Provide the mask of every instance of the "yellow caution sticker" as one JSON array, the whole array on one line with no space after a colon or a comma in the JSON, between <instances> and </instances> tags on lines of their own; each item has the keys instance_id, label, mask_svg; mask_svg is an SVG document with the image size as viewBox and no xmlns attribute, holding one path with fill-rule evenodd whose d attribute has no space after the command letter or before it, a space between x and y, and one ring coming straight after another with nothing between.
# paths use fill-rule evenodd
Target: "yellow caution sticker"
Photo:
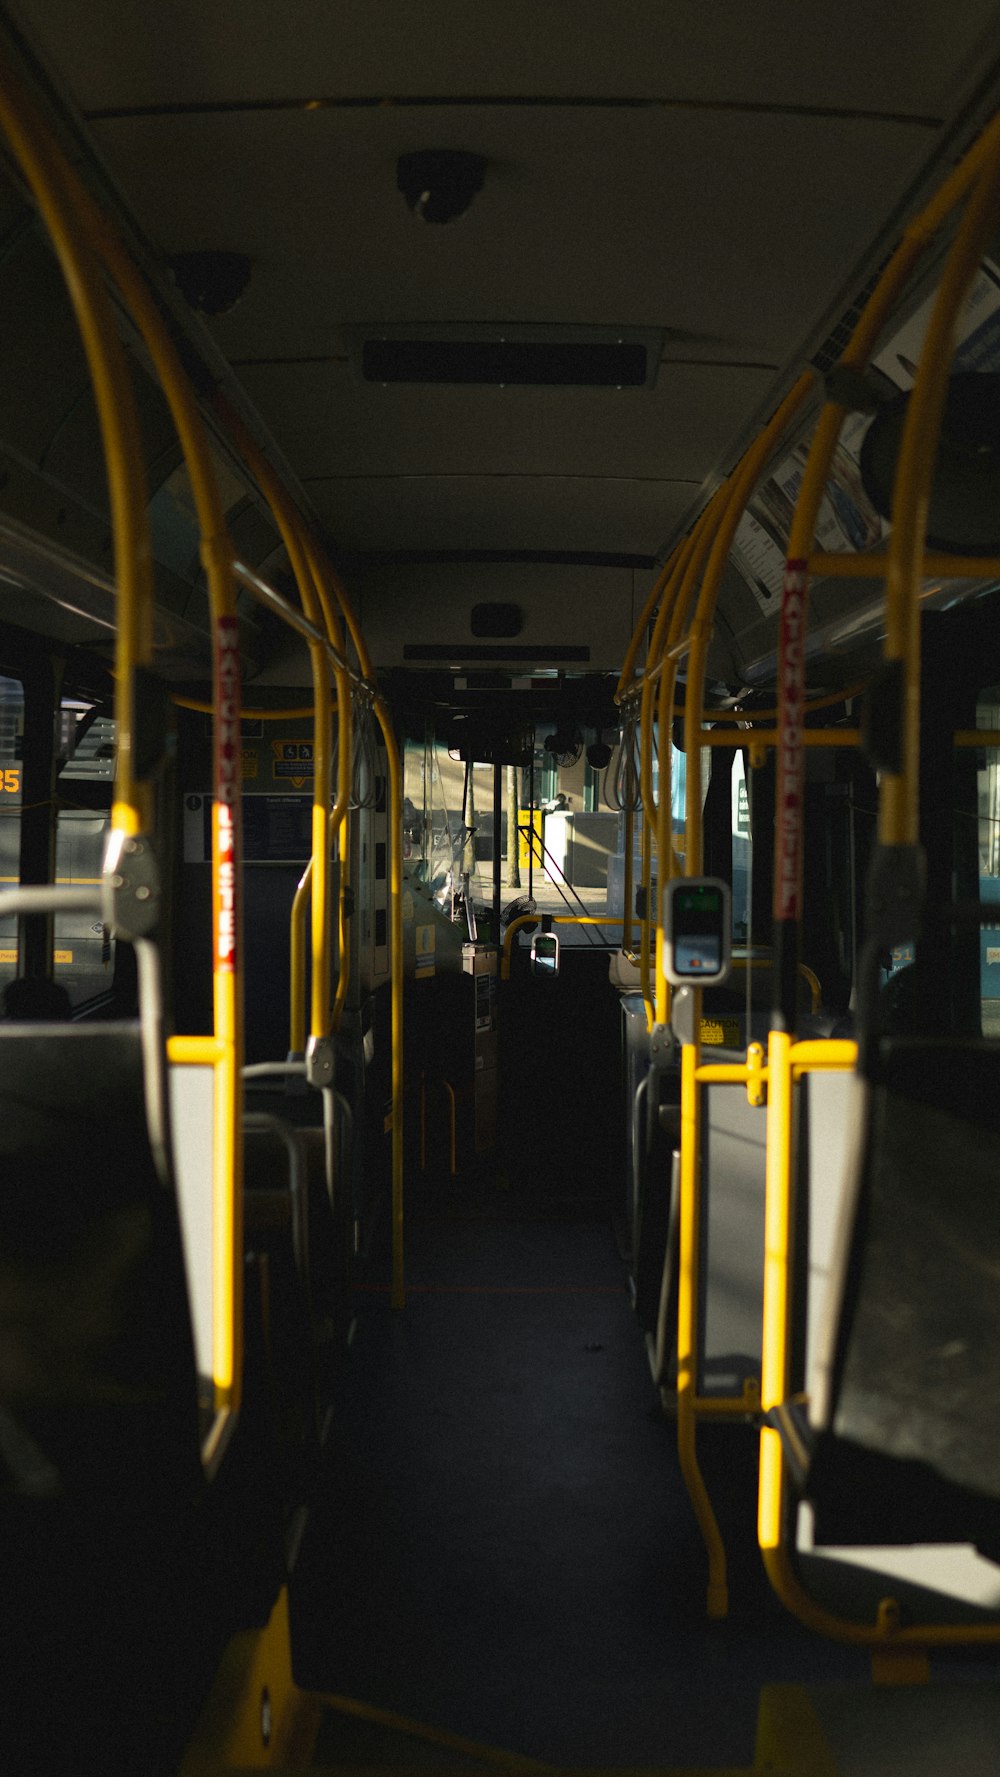
<instances>
[{"instance_id":1,"label":"yellow caution sticker","mask_svg":"<svg viewBox=\"0 0 1000 1777\"><path fill-rule=\"evenodd\" d=\"M721 1046L729 1048L738 1048L742 1045L739 1020L734 1017L717 1018L702 1018L700 1024L700 1041L703 1046Z\"/></svg>"}]
</instances>

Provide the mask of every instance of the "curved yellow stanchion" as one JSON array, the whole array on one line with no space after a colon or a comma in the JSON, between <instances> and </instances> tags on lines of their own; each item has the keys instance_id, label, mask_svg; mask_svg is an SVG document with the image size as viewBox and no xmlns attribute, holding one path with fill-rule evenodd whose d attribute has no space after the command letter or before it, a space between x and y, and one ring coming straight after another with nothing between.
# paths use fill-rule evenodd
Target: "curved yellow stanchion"
<instances>
[{"instance_id":1,"label":"curved yellow stanchion","mask_svg":"<svg viewBox=\"0 0 1000 1777\"><path fill-rule=\"evenodd\" d=\"M147 517L148 501L137 412L127 366L106 291L78 213L69 197L64 160L6 68L0 69L0 126L25 177L52 241L78 325L92 383L107 468L116 582L115 713L117 742L112 830L131 836L146 826L146 799L135 773L134 672L150 660L152 632L152 583Z\"/></svg>"},{"instance_id":2,"label":"curved yellow stanchion","mask_svg":"<svg viewBox=\"0 0 1000 1777\"><path fill-rule=\"evenodd\" d=\"M839 400L828 398L819 416L803 474L789 535L779 646L780 705L775 835L774 908L782 1001L778 1014L785 1022L791 1019L792 956L796 954L801 914L803 751L801 743L805 645L808 616L807 587L819 511L847 407ZM922 253L995 156L1000 117L991 124L935 196L909 224L870 296L840 359L839 370L853 373L864 371L893 308L905 288ZM896 576L906 574L898 542Z\"/></svg>"},{"instance_id":3,"label":"curved yellow stanchion","mask_svg":"<svg viewBox=\"0 0 1000 1777\"><path fill-rule=\"evenodd\" d=\"M316 558L326 583L332 588L359 660L361 674L373 691L375 713L387 754L389 781L390 941L392 1060L392 1225L393 1229L392 1306L401 1308L405 1303L403 1244L404 1228L404 1151L403 994L404 988L402 907L403 885L402 827L403 777L399 749L388 708L376 688L373 664L347 592L324 552L317 547Z\"/></svg>"},{"instance_id":4,"label":"curved yellow stanchion","mask_svg":"<svg viewBox=\"0 0 1000 1777\"><path fill-rule=\"evenodd\" d=\"M734 532L755 484L814 383L813 373L807 371L798 379L722 489L688 565L686 577L672 614L659 686L659 732L661 749L673 700L674 660L688 654L684 722L687 764L684 875L700 875L703 853L701 744L704 727L704 697L708 651L719 588ZM697 1459L696 1428L698 1409L696 1382L699 1360L700 1235L701 1210L700 1095L699 1089L701 993L693 989L693 1042L683 1044L681 1055L681 1133L679 1183L678 1391L677 1408L678 1451L682 1472L705 1542L709 1565L707 1608L709 1616L725 1615L727 1608L726 1561L721 1535ZM678 636L700 559L705 554L707 559L692 618L686 636ZM666 981L657 967L657 1021L665 1021L669 1005ZM665 823L663 767L661 762L658 838ZM657 961L662 941L658 911Z\"/></svg>"},{"instance_id":5,"label":"curved yellow stanchion","mask_svg":"<svg viewBox=\"0 0 1000 1777\"><path fill-rule=\"evenodd\" d=\"M243 1312L242 1141L243 978L242 972L239 713L241 700L238 632L231 546L211 455L201 417L170 337L147 287L112 228L81 189L77 199L87 215L103 257L131 311L151 357L180 438L197 514L213 623L213 922L213 1000L215 1037L224 1052L214 1065L213 1178L213 1378L217 1416L236 1413L241 1393Z\"/></svg>"},{"instance_id":6,"label":"curved yellow stanchion","mask_svg":"<svg viewBox=\"0 0 1000 1777\"><path fill-rule=\"evenodd\" d=\"M918 839L919 747L919 592L924 575L955 566L962 576L971 570L965 557L928 556L924 549L929 493L958 315L982 255L1000 219L1000 121L999 117L904 235L851 339L843 360L850 368L864 368L889 310L924 247L953 208L967 196L966 209L947 260L925 338L897 462L888 556L877 567L886 577L886 659L901 663L904 693L901 714L901 770L881 775L878 837L882 846L914 846ZM855 1066L852 1044L795 1043L789 1028L773 1028L769 1040L764 1325L763 1410L782 1405L788 1394L790 1295L794 1259L792 1211L795 1164L795 1082L811 1070ZM778 1595L792 1612L820 1634L887 1653L949 1645L994 1643L1000 1640L1000 1623L900 1625L897 1601L883 1598L873 1623L842 1618L813 1601L800 1582L788 1543L785 1465L779 1432L766 1427L761 1432L758 1534L767 1572ZM813 552L816 517L845 409L831 402L821 414L795 511L786 574L785 602L795 606L794 641L799 657L805 622L805 585L810 569L838 568L840 559ZM801 673L788 665L786 627L783 623L779 715L779 829L785 811L801 805ZM787 893L774 909L797 931L801 868L801 821L788 823L791 840L776 845L776 894L783 865Z\"/></svg>"},{"instance_id":7,"label":"curved yellow stanchion","mask_svg":"<svg viewBox=\"0 0 1000 1777\"><path fill-rule=\"evenodd\" d=\"M702 864L702 788L700 750L704 729L704 693L709 643L722 576L737 525L756 484L784 434L801 409L816 381L814 373L808 370L800 376L742 460L732 480L731 494L714 536L690 636L691 643L685 709L685 744L688 762L685 875L700 875Z\"/></svg>"},{"instance_id":8,"label":"curved yellow stanchion","mask_svg":"<svg viewBox=\"0 0 1000 1777\"><path fill-rule=\"evenodd\" d=\"M511 953L514 939L523 927L538 925L543 916L537 912L519 916L510 922L505 931L501 957L500 979L506 980L510 979ZM553 915L544 917L551 918L553 923L582 926L621 926L624 922L620 917L610 916Z\"/></svg>"},{"instance_id":9,"label":"curved yellow stanchion","mask_svg":"<svg viewBox=\"0 0 1000 1777\"><path fill-rule=\"evenodd\" d=\"M904 677L901 746L902 771L882 773L879 803L879 839L884 845L915 845L918 835L920 676L919 588L924 568L923 554L932 477L959 314L981 260L1000 222L1000 119L991 129L989 150L984 155L982 171L949 254L926 333L900 443L893 494L893 526L889 542L886 600L885 659L902 661Z\"/></svg>"},{"instance_id":10,"label":"curved yellow stanchion","mask_svg":"<svg viewBox=\"0 0 1000 1777\"><path fill-rule=\"evenodd\" d=\"M313 1040L320 1041L328 1036L331 996L330 908L329 903L329 818L332 783L331 760L331 726L332 708L329 660L320 642L307 636L315 705L311 860L310 867L312 964L309 1029ZM312 625L322 630L325 613L316 590L311 567L303 545L299 515L289 495L238 415L220 395L216 397L215 407L270 506L290 562L302 610ZM351 699L346 677L338 685L338 708ZM294 942L292 984L301 979L301 958L294 955ZM300 1033L292 1032L292 1047L295 1052L295 1037Z\"/></svg>"}]
</instances>

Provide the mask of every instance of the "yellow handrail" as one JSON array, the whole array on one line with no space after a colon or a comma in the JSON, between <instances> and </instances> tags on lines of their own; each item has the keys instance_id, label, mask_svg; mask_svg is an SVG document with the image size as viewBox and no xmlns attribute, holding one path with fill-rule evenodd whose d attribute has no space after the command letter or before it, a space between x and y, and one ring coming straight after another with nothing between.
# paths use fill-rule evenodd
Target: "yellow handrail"
<instances>
[{"instance_id":1,"label":"yellow handrail","mask_svg":"<svg viewBox=\"0 0 1000 1777\"><path fill-rule=\"evenodd\" d=\"M640 722L641 756L641 782L648 785L650 804L647 808L656 845L659 897L673 874L675 856L672 833L672 745L671 716L676 678L677 647L704 558L710 548L716 525L728 504L733 478L721 484L695 530L672 600L665 597L651 643L643 685ZM653 987L656 1022L667 1022L671 992L661 967L662 934L658 908L650 930L655 930L655 976ZM658 801L652 809L651 763L653 732L651 718L652 688L658 673L656 735L658 774Z\"/></svg>"},{"instance_id":2,"label":"yellow handrail","mask_svg":"<svg viewBox=\"0 0 1000 1777\"><path fill-rule=\"evenodd\" d=\"M677 1373L677 1435L680 1466L706 1547L709 1569L706 1607L709 1618L722 1618L728 1613L728 1596L726 1554L721 1534L697 1458L695 1397L698 1366L698 1296L700 1182L700 1107L696 1075L700 1059L698 1042L684 1045L681 1052L681 1120L680 1135Z\"/></svg>"},{"instance_id":3,"label":"yellow handrail","mask_svg":"<svg viewBox=\"0 0 1000 1777\"><path fill-rule=\"evenodd\" d=\"M135 773L134 672L150 658L152 631L152 582L147 517L148 502L140 432L132 386L107 295L83 227L69 195L63 158L6 67L0 68L0 126L29 185L51 239L75 315L92 382L107 470L117 594L115 664L116 765L112 828L129 836L147 825L148 807Z\"/></svg>"},{"instance_id":4,"label":"yellow handrail","mask_svg":"<svg viewBox=\"0 0 1000 1777\"><path fill-rule=\"evenodd\" d=\"M886 845L911 845L917 842L920 721L920 644L918 591L922 575L928 504L958 316L983 255L1000 221L1000 117L987 133L988 147L982 155L982 168L947 260L929 322L901 438L894 485L886 587L885 659L904 663L901 772L882 772L879 802L879 839Z\"/></svg>"},{"instance_id":5,"label":"yellow handrail","mask_svg":"<svg viewBox=\"0 0 1000 1777\"><path fill-rule=\"evenodd\" d=\"M553 923L586 926L596 925L605 926L621 926L625 923L622 918L614 916L552 915L544 916L537 912L518 916L509 923L505 931L502 949L500 979L505 980L510 978L511 954L514 938L526 925L537 925L543 917L549 918Z\"/></svg>"},{"instance_id":6,"label":"yellow handrail","mask_svg":"<svg viewBox=\"0 0 1000 1777\"><path fill-rule=\"evenodd\" d=\"M685 874L692 877L701 873L703 848L700 746L704 727L703 710L708 647L721 581L734 533L752 492L767 463L815 384L815 373L807 370L800 376L747 452L732 480L731 495L714 537L691 631L692 650L688 668L685 713L685 742L688 764L686 810Z\"/></svg>"},{"instance_id":7,"label":"yellow handrail","mask_svg":"<svg viewBox=\"0 0 1000 1777\"><path fill-rule=\"evenodd\" d=\"M328 1035L331 999L331 967L329 925L329 817L332 782L331 759L331 701L329 660L319 640L307 635L315 708L310 880L312 912L310 1034L317 1040ZM271 508L289 559L302 610L312 625L321 630L325 614L317 594L311 567L303 545L299 516L288 493L240 417L219 394L214 405ZM350 701L350 689L345 674L338 682L338 706ZM292 993L301 974L291 973ZM297 1048L293 1033L292 1050Z\"/></svg>"},{"instance_id":8,"label":"yellow handrail","mask_svg":"<svg viewBox=\"0 0 1000 1777\"><path fill-rule=\"evenodd\" d=\"M328 846L331 852L337 845L341 869L338 902L338 966L336 991L329 1015L331 1029L336 1030L340 1024L349 984L350 960L347 925L347 902L350 848L349 825L350 798L353 775L353 707L350 682L346 669L336 665L335 672L338 693L336 711L338 723L337 750L338 769L336 793L329 815ZM339 583L332 574L326 557L318 548L310 531L303 526L303 546L323 612L328 635L341 657L345 656L344 637L335 602L340 596Z\"/></svg>"},{"instance_id":9,"label":"yellow handrail","mask_svg":"<svg viewBox=\"0 0 1000 1777\"><path fill-rule=\"evenodd\" d=\"M242 1363L242 1163L239 1080L242 1054L242 987L239 920L239 657L231 558L221 503L200 417L175 351L143 279L80 180L46 139L37 120L27 118L5 72L0 83L0 111L19 120L21 142L35 138L35 170L44 162L48 192L36 192L47 220L61 224L57 252L74 252L73 232L79 225L116 280L144 338L171 409L191 478L214 621L215 797L213 808L213 942L215 1110L213 1148L213 1381L218 1417L237 1411L240 1398ZM75 306L91 318L84 336L92 371L102 428L115 440L108 462L118 584L115 714L118 721L115 805L111 823L119 830L138 832L147 813L134 776L134 671L151 656L152 602L140 436L124 360L100 281L82 262L76 267Z\"/></svg>"},{"instance_id":10,"label":"yellow handrail","mask_svg":"<svg viewBox=\"0 0 1000 1777\"><path fill-rule=\"evenodd\" d=\"M213 773L214 789L212 841L213 915L213 1014L215 1039L222 1049L214 1064L213 1176L213 1381L217 1416L237 1412L241 1398L243 1241L242 1224L242 1106L243 1006L240 846L240 670L232 546L204 425L180 361L152 295L113 228L74 175L67 175L75 201L131 312L152 359L180 439L198 519L214 630L213 671Z\"/></svg>"},{"instance_id":11,"label":"yellow handrail","mask_svg":"<svg viewBox=\"0 0 1000 1777\"><path fill-rule=\"evenodd\" d=\"M886 579L886 659L902 663L901 770L881 775L878 835L881 845L915 846L918 838L919 739L919 590L927 573L970 572L968 558L924 553L924 544L933 467L959 311L1000 216L1000 120L998 116L903 237L855 331L844 358L849 367L864 368L891 305L927 241L962 198L968 202L940 282L908 407L896 470L888 557L879 566ZM788 1029L773 1028L769 1040L766 1188L766 1247L762 1403L765 1413L788 1398L791 1277L794 1265L793 1180L795 1169L795 1082L810 1071L856 1066L856 1047L845 1043L796 1043ZM784 622L779 680L779 786L775 916L798 928L801 869L801 827L796 850L786 851L783 890L781 831L790 793L801 802L801 663L807 574L839 562L813 550L817 513L844 410L829 402L821 414L793 519L786 576L786 600L793 600L797 662L788 665ZM1000 1623L899 1625L896 1600L883 1599L873 1623L844 1619L814 1602L800 1582L786 1538L785 1465L779 1432L766 1426L761 1433L758 1535L769 1578L785 1605L819 1633L850 1642L890 1650L1000 1641ZM990 571L981 560L971 572Z\"/></svg>"},{"instance_id":12,"label":"yellow handrail","mask_svg":"<svg viewBox=\"0 0 1000 1777\"><path fill-rule=\"evenodd\" d=\"M633 686L637 659L645 633L661 600L668 581L672 574L678 552L683 546L683 542L673 549L655 579L633 631L616 689L616 701L620 703L628 696Z\"/></svg>"},{"instance_id":13,"label":"yellow handrail","mask_svg":"<svg viewBox=\"0 0 1000 1777\"><path fill-rule=\"evenodd\" d=\"M836 553L813 551L808 558L808 570L813 577L830 576L851 579L885 579L889 558L883 553ZM953 579L966 577L979 580L1000 577L1000 556L976 556L932 550L923 552L922 568L924 579Z\"/></svg>"},{"instance_id":14,"label":"yellow handrail","mask_svg":"<svg viewBox=\"0 0 1000 1777\"><path fill-rule=\"evenodd\" d=\"M857 1045L844 1039L795 1043L788 1032L773 1030L770 1037L768 1067L767 1172L763 1359L760 1402L764 1413L788 1399L788 1343L792 1254L791 1200L787 1185L793 1163L794 1081L813 1071L852 1071L856 1064ZM872 1623L843 1617L817 1603L801 1585L785 1535L785 1472L780 1433L766 1425L761 1431L758 1535L766 1570L777 1595L794 1615L822 1635L852 1644L884 1649L994 1643L1000 1640L1000 1623L930 1624L900 1625L891 1600L884 1600Z\"/></svg>"},{"instance_id":15,"label":"yellow handrail","mask_svg":"<svg viewBox=\"0 0 1000 1777\"><path fill-rule=\"evenodd\" d=\"M708 517L689 556L683 583L670 613L659 684L658 735L660 774L657 832L661 890L669 872L666 835L669 816L669 714L672 706L676 660L689 653L684 718L687 771L685 810L684 875L699 875L703 856L700 742L704 726L704 695L709 644L718 594L732 539L747 501L768 460L813 386L813 373L805 371L785 397L708 510ZM679 1240L677 1436L680 1466L706 1546L709 1566L707 1609L709 1616L724 1616L727 1609L726 1556L719 1528L698 1462L696 1443L699 1319L701 1186L699 1085L701 992L693 988L692 1041L683 1044L681 1054L681 1126L679 1180ZM659 964L662 945L661 908L657 909L656 1021L665 1023L669 1012L668 986ZM680 634L698 570L707 552L707 559L695 607L686 635ZM644 684L644 707L648 708L647 688Z\"/></svg>"},{"instance_id":16,"label":"yellow handrail","mask_svg":"<svg viewBox=\"0 0 1000 1777\"><path fill-rule=\"evenodd\" d=\"M803 759L801 742L808 573L815 551L816 523L847 407L828 398L820 412L796 501L789 536L779 644L779 732L775 830L774 915L779 950L796 944L801 900ZM946 218L968 192L992 156L1000 119L994 120L935 195L906 228L864 308L839 362L844 369L864 371L891 311L910 278L917 261ZM897 575L904 571L897 543ZM894 825L900 816L895 804Z\"/></svg>"},{"instance_id":17,"label":"yellow handrail","mask_svg":"<svg viewBox=\"0 0 1000 1777\"><path fill-rule=\"evenodd\" d=\"M397 742L386 700L376 691L373 663L346 589L324 553L317 547L317 558L339 605L359 661L361 673L374 692L374 707L387 755L389 779L388 814L389 848L392 1087L392 1212L393 1244L391 1302L400 1309L405 1303L403 1238L404 1232L404 1007L402 810L403 806L403 771Z\"/></svg>"},{"instance_id":18,"label":"yellow handrail","mask_svg":"<svg viewBox=\"0 0 1000 1777\"><path fill-rule=\"evenodd\" d=\"M773 749L780 744L780 731L776 728L738 732L711 730L702 730L699 735L699 746L734 749L751 745L756 748ZM860 730L853 728L802 729L801 743L805 748L818 749L837 747L857 747L860 743Z\"/></svg>"},{"instance_id":19,"label":"yellow handrail","mask_svg":"<svg viewBox=\"0 0 1000 1777\"><path fill-rule=\"evenodd\" d=\"M266 707L240 707L239 716L241 721L248 720L271 721L310 720L315 717L315 705L282 708ZM213 715L213 704L207 700L197 699L172 693L170 701L177 707L197 713Z\"/></svg>"}]
</instances>

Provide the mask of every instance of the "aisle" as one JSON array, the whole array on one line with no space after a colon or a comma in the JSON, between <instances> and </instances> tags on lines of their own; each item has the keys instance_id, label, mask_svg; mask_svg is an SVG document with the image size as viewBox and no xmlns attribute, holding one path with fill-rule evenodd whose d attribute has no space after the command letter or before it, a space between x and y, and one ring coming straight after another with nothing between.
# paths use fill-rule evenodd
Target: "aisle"
<instances>
[{"instance_id":1,"label":"aisle","mask_svg":"<svg viewBox=\"0 0 1000 1777\"><path fill-rule=\"evenodd\" d=\"M672 1426L659 1412L610 1223L582 1207L546 1214L507 1193L460 1185L443 1189L431 1213L409 1217L407 1308L395 1315L381 1286L366 1295L333 1431L325 1494L313 1513L292 1599L298 1682L343 1694L513 1752L561 1764L751 1763L759 1686L769 1678L858 1672L863 1662L825 1647L787 1624L759 1582L753 1538L753 1437L729 1426L703 1438L716 1491L724 1471L736 1493L746 1558L734 1561L732 1621L712 1626L703 1619L704 1558L676 1467ZM359 1730L345 1720L317 1758L344 1761L354 1753Z\"/></svg>"}]
</instances>

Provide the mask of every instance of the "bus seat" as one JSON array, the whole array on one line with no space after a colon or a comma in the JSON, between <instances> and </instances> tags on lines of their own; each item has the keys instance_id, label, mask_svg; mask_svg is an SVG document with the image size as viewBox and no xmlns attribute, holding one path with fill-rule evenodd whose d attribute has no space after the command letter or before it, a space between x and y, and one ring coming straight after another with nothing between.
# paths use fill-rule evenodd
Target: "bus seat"
<instances>
[{"instance_id":1,"label":"bus seat","mask_svg":"<svg viewBox=\"0 0 1000 1777\"><path fill-rule=\"evenodd\" d=\"M900 1037L884 1038L873 1061L873 1077L861 1083L856 1153L845 1196L805 1440L805 1490L815 1509L817 1543L972 1541L985 1553L1000 1552L1000 1343L997 1339L997 1280L1000 1275L1000 1110L996 1050L984 1042Z\"/></svg>"},{"instance_id":2,"label":"bus seat","mask_svg":"<svg viewBox=\"0 0 1000 1777\"><path fill-rule=\"evenodd\" d=\"M153 1155L147 1130L142 1049L139 1024L5 1023L0 1029L0 1404L30 1430L55 1465L69 1494L96 1488L105 1499L190 1484L200 1475L193 1351L176 1204ZM101 1459L95 1453L102 1434L108 1443Z\"/></svg>"},{"instance_id":3,"label":"bus seat","mask_svg":"<svg viewBox=\"0 0 1000 1777\"><path fill-rule=\"evenodd\" d=\"M203 1596L205 1483L201 1466L194 1355L176 1203L161 1149L151 1143L147 1120L149 1037L137 1023L0 1023L0 1534L4 1550L4 1582L0 1604L0 1697L9 1767L22 1772L87 1769L95 1746L106 1746L108 1720L115 1720L115 1755L153 1771L139 1756L153 1719L167 1767L191 1688L203 1683L208 1616Z\"/></svg>"}]
</instances>

